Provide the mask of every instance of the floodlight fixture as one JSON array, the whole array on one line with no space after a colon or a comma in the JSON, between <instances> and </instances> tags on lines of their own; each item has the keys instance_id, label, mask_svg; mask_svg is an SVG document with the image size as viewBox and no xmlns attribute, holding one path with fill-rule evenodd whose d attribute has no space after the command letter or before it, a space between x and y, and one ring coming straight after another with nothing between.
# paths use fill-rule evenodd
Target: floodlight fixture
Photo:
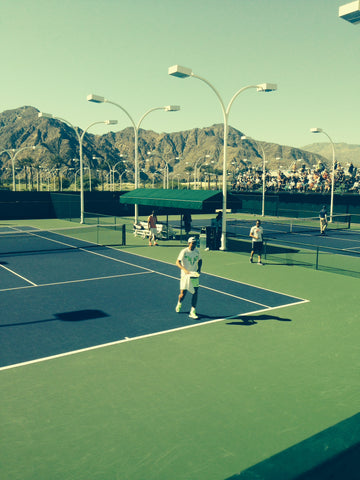
<instances>
[{"instance_id":1,"label":"floodlight fixture","mask_svg":"<svg viewBox=\"0 0 360 480\"><path fill-rule=\"evenodd\" d=\"M93 94L89 94L87 97L87 101L89 101L95 103L103 103L105 102L105 98L101 96Z\"/></svg>"},{"instance_id":2,"label":"floodlight fixture","mask_svg":"<svg viewBox=\"0 0 360 480\"><path fill-rule=\"evenodd\" d=\"M314 127L315 128L311 128L310 131L312 133L323 133L323 129L322 128Z\"/></svg>"},{"instance_id":3,"label":"floodlight fixture","mask_svg":"<svg viewBox=\"0 0 360 480\"><path fill-rule=\"evenodd\" d=\"M175 65L168 68L168 74L176 77L183 78L187 78L193 75L193 73L191 69L189 68L177 65Z\"/></svg>"},{"instance_id":4,"label":"floodlight fixture","mask_svg":"<svg viewBox=\"0 0 360 480\"><path fill-rule=\"evenodd\" d=\"M339 7L339 17L353 24L359 24L360 22L360 0L358 0L346 4Z\"/></svg>"},{"instance_id":5,"label":"floodlight fixture","mask_svg":"<svg viewBox=\"0 0 360 480\"><path fill-rule=\"evenodd\" d=\"M103 122L107 125L114 125L118 123L118 121L116 120L106 120Z\"/></svg>"},{"instance_id":6,"label":"floodlight fixture","mask_svg":"<svg viewBox=\"0 0 360 480\"><path fill-rule=\"evenodd\" d=\"M276 91L277 89L277 84L268 83L265 83L257 85L257 91L260 92L267 92Z\"/></svg>"},{"instance_id":7,"label":"floodlight fixture","mask_svg":"<svg viewBox=\"0 0 360 480\"><path fill-rule=\"evenodd\" d=\"M180 111L180 106L176 105L167 105L169 106L165 106L164 109L166 111L172 112L173 111Z\"/></svg>"}]
</instances>

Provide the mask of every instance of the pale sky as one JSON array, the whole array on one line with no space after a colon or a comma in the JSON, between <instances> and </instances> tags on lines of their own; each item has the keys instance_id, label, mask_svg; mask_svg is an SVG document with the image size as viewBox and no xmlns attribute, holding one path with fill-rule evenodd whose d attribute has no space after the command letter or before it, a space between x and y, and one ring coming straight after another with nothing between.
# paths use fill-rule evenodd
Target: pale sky
<instances>
[{"instance_id":1,"label":"pale sky","mask_svg":"<svg viewBox=\"0 0 360 480\"><path fill-rule=\"evenodd\" d=\"M310 134L310 127L322 127L334 142L360 144L360 61L360 25L353 25L338 18L338 8L347 0L4 0L0 0L1 112L27 105L63 118L84 129L93 122L116 118L120 124L110 127L101 125L91 129L90 134L121 130L131 125L128 118L120 109L111 105L90 103L85 100L89 93L100 95L119 104L128 111L136 123L149 108L173 104L181 106L181 111L174 113L154 112L148 115L140 127L158 132L175 132L224 122L220 104L213 91L199 79L178 79L168 75L168 67L177 64L191 68L195 74L205 78L218 90L226 106L234 94L242 87L267 82L278 84L278 92L258 93L253 88L240 94L231 108L229 124L255 139L297 147L316 142L327 142L326 136Z\"/></svg>"}]
</instances>

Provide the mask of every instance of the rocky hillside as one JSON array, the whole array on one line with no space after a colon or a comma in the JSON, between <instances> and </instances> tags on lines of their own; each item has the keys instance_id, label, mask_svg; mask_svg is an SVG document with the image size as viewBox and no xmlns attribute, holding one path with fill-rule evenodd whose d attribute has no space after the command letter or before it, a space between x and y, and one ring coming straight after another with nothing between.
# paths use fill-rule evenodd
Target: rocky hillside
<instances>
[{"instance_id":1,"label":"rocky hillside","mask_svg":"<svg viewBox=\"0 0 360 480\"><path fill-rule=\"evenodd\" d=\"M353 163L353 166L360 167L360 145L347 144L343 143L334 143L335 151L335 159L339 162L345 167L347 163ZM324 143L315 143L302 148L306 150L322 156L328 158L326 159L332 160L332 147L329 141Z\"/></svg>"},{"instance_id":2,"label":"rocky hillside","mask_svg":"<svg viewBox=\"0 0 360 480\"><path fill-rule=\"evenodd\" d=\"M0 151L36 146L35 150L28 148L16 154L15 164L18 169L43 169L50 170L59 169L63 171L74 172L78 167L79 143L74 130L61 121L55 119L39 118L37 108L26 106L17 109L5 111L0 114ZM167 162L171 174L186 178L186 174L193 171L194 165L208 164L203 168L216 173L222 172L223 132L223 125L214 125L210 127L173 133L158 133L147 130L139 130L139 158L142 177L151 177L164 168ZM241 140L242 133L230 126L228 142L228 171L247 165L258 166L262 164L262 148L265 153L268 168L289 167L297 161L310 166L320 161L327 162L320 154L301 149L264 142L256 142L249 140ZM134 137L132 128L127 128L121 131L108 133L101 135L86 134L83 143L84 163L94 170L109 171L109 167L118 164L116 168L120 173L127 167L126 175L131 182L134 168ZM0 181L11 178L11 160L9 154L1 153L0 158Z\"/></svg>"}]
</instances>

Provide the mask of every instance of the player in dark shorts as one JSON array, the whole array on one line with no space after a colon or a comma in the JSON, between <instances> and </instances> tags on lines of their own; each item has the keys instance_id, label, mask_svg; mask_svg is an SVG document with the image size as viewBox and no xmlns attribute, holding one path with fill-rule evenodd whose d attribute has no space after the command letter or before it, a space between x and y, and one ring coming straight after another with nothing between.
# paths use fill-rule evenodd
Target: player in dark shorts
<instances>
[{"instance_id":1,"label":"player in dark shorts","mask_svg":"<svg viewBox=\"0 0 360 480\"><path fill-rule=\"evenodd\" d=\"M254 254L257 254L258 258L258 265L263 265L261 261L261 255L263 247L263 229L261 226L261 221L257 220L255 225L251 228L249 237L250 236L252 239L252 248L250 258L250 263L253 263L253 258Z\"/></svg>"},{"instance_id":2,"label":"player in dark shorts","mask_svg":"<svg viewBox=\"0 0 360 480\"><path fill-rule=\"evenodd\" d=\"M325 204L320 211L319 213L320 225L320 233L321 235L325 235L326 230L328 222L327 221L327 212Z\"/></svg>"}]
</instances>

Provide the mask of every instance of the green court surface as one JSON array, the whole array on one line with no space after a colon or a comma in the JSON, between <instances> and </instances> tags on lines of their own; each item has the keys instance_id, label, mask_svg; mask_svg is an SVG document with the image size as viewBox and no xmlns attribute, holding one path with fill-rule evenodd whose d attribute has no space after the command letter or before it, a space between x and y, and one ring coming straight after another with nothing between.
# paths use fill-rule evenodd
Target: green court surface
<instances>
[{"instance_id":1,"label":"green court surface","mask_svg":"<svg viewBox=\"0 0 360 480\"><path fill-rule=\"evenodd\" d=\"M0 371L1 408L0 419L0 477L7 480L226 480L312 437L358 413L360 402L359 375L359 336L360 332L359 279L294 265L268 264L262 267L249 263L248 256L231 252L208 251L203 253L203 271L306 299L308 303L276 309L235 320L228 320L118 344L73 355ZM161 242L159 247L148 247L142 239L134 239L129 233L126 247L130 252L173 263L183 245L176 241ZM32 223L44 229L55 222L37 221ZM174 308L178 292L169 291ZM201 289L197 309L201 313ZM69 224L62 220L57 226Z\"/></svg>"}]
</instances>

